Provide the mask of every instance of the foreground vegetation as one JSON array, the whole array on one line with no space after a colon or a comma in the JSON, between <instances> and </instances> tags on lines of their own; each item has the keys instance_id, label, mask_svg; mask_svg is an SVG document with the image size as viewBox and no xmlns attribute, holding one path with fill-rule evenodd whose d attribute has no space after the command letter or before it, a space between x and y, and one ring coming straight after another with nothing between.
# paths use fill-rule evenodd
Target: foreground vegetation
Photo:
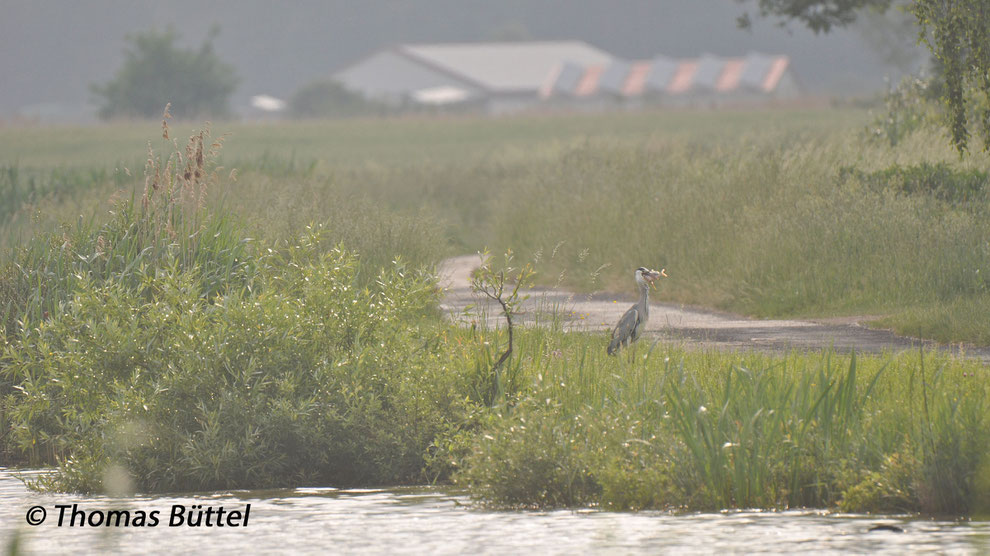
<instances>
[{"instance_id":1,"label":"foreground vegetation","mask_svg":"<svg viewBox=\"0 0 990 556\"><path fill-rule=\"evenodd\" d=\"M116 462L135 478L140 491L202 490L300 484L341 484L421 482L423 456L431 440L445 427L445 419L460 412L465 400L455 397L457 376L447 372L436 348L418 344L430 332L419 327L434 298L431 280L396 267L380 274L374 285L362 288L356 279L356 259L338 249L323 253L316 234L278 254L258 258L256 272L243 287L208 296L197 273L176 271L174 265L148 272L134 288L117 282L80 284L62 315L22 334L4 357L5 373L20 393L10 406L14 442L38 461L62 462L59 489L100 491L108 463Z\"/></svg>"},{"instance_id":2,"label":"foreground vegetation","mask_svg":"<svg viewBox=\"0 0 990 556\"><path fill-rule=\"evenodd\" d=\"M325 245L313 234L279 253L260 257L249 286L211 299L203 293L196 273L164 268L131 289L115 284L80 286L62 314L21 335L4 354L5 375L17 389L7 400L12 426L11 449L60 466L48 488L97 492L122 469L141 492L326 484L393 484L456 481L484 502L499 507L598 506L613 509L715 509L733 507L835 507L848 511L981 515L990 509L990 378L981 364L920 353L878 357L826 354L770 355L694 352L645 343L615 358L603 354L604 337L542 329L516 331L513 357L493 372L506 340L504 331L452 328L430 310L436 294L430 278L393 267L365 289L355 283L357 259Z\"/></svg>"},{"instance_id":3,"label":"foreground vegetation","mask_svg":"<svg viewBox=\"0 0 990 556\"><path fill-rule=\"evenodd\" d=\"M635 354L609 358L601 350L602 338L530 331L522 338L522 360L514 371L522 387L514 401L488 415L482 430L472 438L455 478L485 500L499 506L553 507L595 504L614 509L661 508L716 509L734 507L838 507L846 511L958 513L985 513L990 499L990 442L987 374L982 366L915 353L894 357L840 356L832 353L777 356L687 352L666 346L639 345Z\"/></svg>"},{"instance_id":4,"label":"foreground vegetation","mask_svg":"<svg viewBox=\"0 0 990 556\"><path fill-rule=\"evenodd\" d=\"M12 247L0 264L2 460L59 466L48 488L78 491L104 490L113 477L126 476L140 492L325 484L390 484L455 481L489 504L506 507L600 506L613 509L833 506L849 511L922 512L978 515L990 511L990 377L980 363L921 353L870 357L824 353L777 355L691 352L645 342L618 357L606 357L602 335L565 334L556 327L516 331L512 355L503 361L506 331L453 327L440 316L433 267L443 256L493 239L543 271L585 288L623 288L629 267L652 261L673 271L665 295L763 314L822 314L869 310L916 321L926 335L982 341L988 237L986 170L975 158L960 162L925 142L931 131L920 127L893 147L846 133L809 133L796 117L792 127L718 139L708 130L573 141L461 161L340 163L334 173L278 155L252 161L232 174L216 156L220 143L199 132L169 155L146 154L143 173L10 166L2 184L18 208L5 212L4 238ZM487 124L511 132L512 121Z\"/></svg>"}]
</instances>

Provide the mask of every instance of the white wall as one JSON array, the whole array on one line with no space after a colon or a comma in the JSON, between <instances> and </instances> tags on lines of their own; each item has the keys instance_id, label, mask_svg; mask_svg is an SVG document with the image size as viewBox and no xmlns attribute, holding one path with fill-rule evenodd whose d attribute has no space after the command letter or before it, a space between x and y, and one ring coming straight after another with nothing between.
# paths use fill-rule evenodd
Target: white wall
<instances>
[{"instance_id":1,"label":"white wall","mask_svg":"<svg viewBox=\"0 0 990 556\"><path fill-rule=\"evenodd\" d=\"M420 89L444 86L455 86L474 94L479 92L476 88L442 72L433 70L392 51L382 51L356 63L334 75L334 79L353 91L361 93L370 98L381 100L394 105L400 104L409 93Z\"/></svg>"}]
</instances>

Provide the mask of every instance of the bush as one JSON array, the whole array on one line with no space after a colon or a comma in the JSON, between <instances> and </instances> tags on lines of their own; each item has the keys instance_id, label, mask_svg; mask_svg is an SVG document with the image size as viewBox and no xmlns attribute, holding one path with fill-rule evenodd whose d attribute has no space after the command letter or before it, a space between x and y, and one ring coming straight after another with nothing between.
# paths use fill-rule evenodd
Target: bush
<instances>
[{"instance_id":1,"label":"bush","mask_svg":"<svg viewBox=\"0 0 990 556\"><path fill-rule=\"evenodd\" d=\"M4 376L19 385L11 413L17 445L47 464L53 454L60 466L52 487L76 491L100 491L104 472L114 464L128 471L139 490L147 492L324 484L408 483L422 481L427 448L449 421L457 419L463 404L437 350L428 347L437 330L433 313L436 291L431 279L396 267L383 273L372 288L359 288L355 281L359 262L340 249L320 256L316 235L258 260L258 275L243 288L232 288L210 300L197 273L164 266L146 275L137 288L84 281L61 314L26 332L3 355Z\"/></svg>"},{"instance_id":2,"label":"bush","mask_svg":"<svg viewBox=\"0 0 990 556\"><path fill-rule=\"evenodd\" d=\"M870 473L861 481L844 492L839 508L844 512L893 513L909 513L917 508L918 495L916 491L914 480L921 468L910 449L907 454L895 453L886 458L880 470Z\"/></svg>"},{"instance_id":3,"label":"bush","mask_svg":"<svg viewBox=\"0 0 990 556\"><path fill-rule=\"evenodd\" d=\"M475 449L468 457L459 480L471 487L475 495L497 507L569 507L589 505L599 498L602 490L593 473L592 465L584 446L583 422L559 413L559 407L543 407L536 400L528 400L507 415L492 421L492 426L479 435Z\"/></svg>"},{"instance_id":4,"label":"bush","mask_svg":"<svg viewBox=\"0 0 990 556\"><path fill-rule=\"evenodd\" d=\"M987 191L990 191L990 173L975 169L956 169L945 162L930 163L923 162L917 165L909 166L895 165L881 171L867 172L851 167L841 167L839 174L841 180L855 179L870 189L877 192L890 192L907 195L928 195L943 201L959 204L985 200Z\"/></svg>"}]
</instances>

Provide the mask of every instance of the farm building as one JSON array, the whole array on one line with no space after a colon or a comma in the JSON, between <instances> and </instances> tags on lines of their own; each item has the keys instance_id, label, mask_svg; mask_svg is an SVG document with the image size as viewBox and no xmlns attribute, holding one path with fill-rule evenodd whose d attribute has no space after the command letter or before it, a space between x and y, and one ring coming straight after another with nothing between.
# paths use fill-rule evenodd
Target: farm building
<instances>
[{"instance_id":1,"label":"farm building","mask_svg":"<svg viewBox=\"0 0 990 556\"><path fill-rule=\"evenodd\" d=\"M587 67L608 66L614 58L607 53L581 41L543 41L537 42L423 44L400 45L380 51L336 73L333 78L352 91L396 107L421 105L450 106L461 104L472 104L493 115L531 108L541 102L539 92L551 72L565 62Z\"/></svg>"},{"instance_id":2,"label":"farm building","mask_svg":"<svg viewBox=\"0 0 990 556\"><path fill-rule=\"evenodd\" d=\"M677 60L661 56L649 61L628 62L616 59L607 64L580 64L570 61L562 62L549 75L540 92L542 98L555 105L601 107L623 103L631 105L652 104L676 106L704 106L761 104L769 102L794 99L800 96L800 89L790 69L790 62L787 56L752 53L744 57L738 58L705 55L695 59Z\"/></svg>"},{"instance_id":3,"label":"farm building","mask_svg":"<svg viewBox=\"0 0 990 556\"><path fill-rule=\"evenodd\" d=\"M645 61L624 61L581 41L542 41L538 42L425 44L400 45L377 52L336 73L333 78L349 90L396 108L437 107L466 107L492 114L508 113L526 109L559 107L593 109L650 105L673 106L707 106L757 104L796 98L800 93L787 56L754 53L737 58L706 55L693 59L677 60L661 56Z\"/></svg>"}]
</instances>

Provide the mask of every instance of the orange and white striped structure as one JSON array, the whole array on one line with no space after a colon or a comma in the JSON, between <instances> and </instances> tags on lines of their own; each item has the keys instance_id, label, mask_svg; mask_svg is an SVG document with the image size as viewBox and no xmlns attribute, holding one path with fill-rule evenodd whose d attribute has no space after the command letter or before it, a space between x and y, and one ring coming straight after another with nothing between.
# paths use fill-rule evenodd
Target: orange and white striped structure
<instances>
[{"instance_id":1,"label":"orange and white striped structure","mask_svg":"<svg viewBox=\"0 0 990 556\"><path fill-rule=\"evenodd\" d=\"M789 98L799 95L797 85L789 71L790 60L787 56L753 53L743 57L721 57L706 55L693 59L676 60L661 56L652 60L631 62L616 60L607 65L581 65L573 63L562 63L551 72L540 91L541 96L545 99L568 97L574 99L585 99L606 95L622 98L667 97L672 99L697 97L716 98L748 97L753 98Z\"/></svg>"}]
</instances>

